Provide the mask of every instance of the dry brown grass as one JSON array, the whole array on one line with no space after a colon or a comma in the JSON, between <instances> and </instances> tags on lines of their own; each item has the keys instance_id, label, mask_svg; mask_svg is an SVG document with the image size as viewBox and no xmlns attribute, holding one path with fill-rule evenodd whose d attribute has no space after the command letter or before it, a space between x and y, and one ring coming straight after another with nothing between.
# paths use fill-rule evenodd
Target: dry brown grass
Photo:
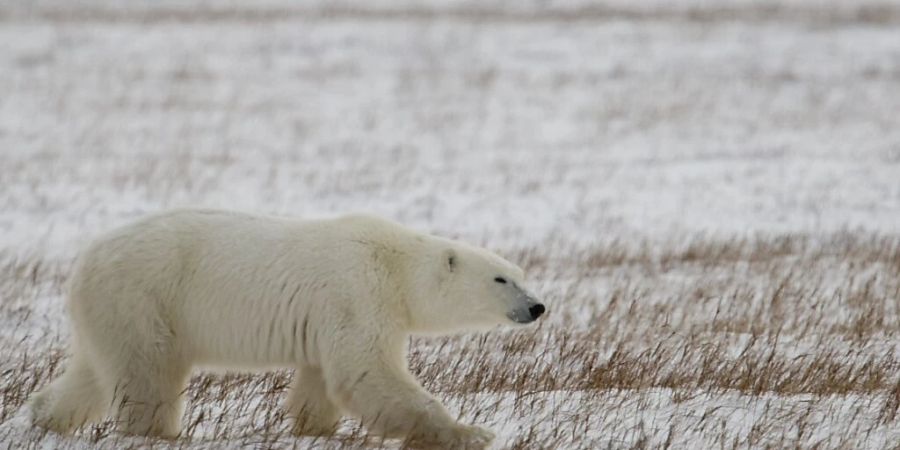
<instances>
[{"instance_id":1,"label":"dry brown grass","mask_svg":"<svg viewBox=\"0 0 900 450\"><path fill-rule=\"evenodd\" d=\"M836 398L858 399L849 403L857 408L844 426L894 426L900 406L900 363L893 344L900 315L900 253L897 236L847 232L821 236L777 235L727 239L693 236L661 243L617 240L581 248L544 246L505 251L510 258L521 261L533 274L552 311L539 326L519 331L497 331L481 335L411 340L410 367L428 389L439 394L472 421L495 420L507 414L533 426L506 443L510 448L587 447L616 441L595 436L612 414L653 407L661 394L670 404L704 412L681 425L671 417L666 439L641 425L621 440L639 448L657 447L692 429L722 440L722 445L744 447L801 441L803 431L813 429L824 404ZM190 409L184 420L184 440L175 446L227 441L278 448L310 445L290 437L287 421L278 405L288 385L289 371L266 374L197 375L189 386ZM4 318L19 317L25 334L35 313L28 298L61 295L67 262L20 261L7 255L1 262L4 293L23 300L2 302ZM0 364L2 378L0 421L9 418L33 391L53 377L64 363L62 340L53 337L32 351L13 352L14 357ZM765 402L765 410L746 433L730 433L722 423L722 406L709 399L733 397ZM376 445L354 421L348 421L340 434L319 444L341 448ZM122 444L107 422L79 431L81 438L101 445ZM853 448L854 439L840 443L831 438L829 446ZM129 446L144 447L151 442L127 440ZM550 400L561 395L569 399L556 403ZM553 427L541 426L550 416ZM52 337L56 331L39 329Z\"/></svg>"}]
</instances>

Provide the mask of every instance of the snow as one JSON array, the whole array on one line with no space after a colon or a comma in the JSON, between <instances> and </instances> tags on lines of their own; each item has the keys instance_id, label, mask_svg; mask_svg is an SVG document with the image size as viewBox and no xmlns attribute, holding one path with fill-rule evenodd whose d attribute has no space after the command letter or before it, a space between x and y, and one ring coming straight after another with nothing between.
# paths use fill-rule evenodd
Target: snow
<instances>
[{"instance_id":1,"label":"snow","mask_svg":"<svg viewBox=\"0 0 900 450\"><path fill-rule=\"evenodd\" d=\"M306 217L331 216L353 211L373 212L433 233L460 238L503 252L546 248L551 262L564 264L569 250L621 242L676 247L694 238L731 239L791 233L819 237L838 233L896 235L900 227L900 4L873 0L764 2L741 0L495 2L405 0L295 4L278 0L252 3L114 2L41 0L0 5L0 268L0 362L0 372L11 373L25 350L41 357L63 348L67 332L60 284L76 254L94 234L167 207L197 205ZM636 391L532 393L540 408L522 409L521 393L481 393L447 396L449 405L500 405L480 419L498 432L500 445L510 445L531 425L543 433L570 433L567 446L627 448L646 437L647 446L662 446L671 433L673 448L732 447L731 442L880 449L898 439L896 422L875 420L885 393L831 396L694 392L656 388ZM682 308L676 301L712 275L689 267L655 276L634 268L600 270L587 278L576 268L560 268L537 280L540 291L559 303L547 326L588 330L625 277L684 328L708 322L723 301ZM831 300L801 305L825 325L839 326L861 313L839 297L858 267L839 262L816 269ZM892 349L897 335L885 330L860 350L850 339L806 330L785 336L777 353L796 357L825 347L874 354ZM118 447L128 438L59 437L32 431L22 415L0 423L0 443L28 442L35 448ZM897 271L889 265L859 269L885 283L886 323L898 323L890 281ZM727 267L722 284L745 276L763 298L773 274L732 273ZM253 435L175 445L201 449L253 442ZM588 426L562 420L587 405L594 409ZM779 414L794 417L808 407L808 429L793 420L778 428ZM747 336L715 334L734 353ZM657 322L636 325L623 316L623 326L650 330ZM319 444L282 437L284 446ZM773 429L753 430L753 424L775 424ZM38 275L35 284L24 282L31 270ZM806 318L790 316L787 327Z\"/></svg>"}]
</instances>

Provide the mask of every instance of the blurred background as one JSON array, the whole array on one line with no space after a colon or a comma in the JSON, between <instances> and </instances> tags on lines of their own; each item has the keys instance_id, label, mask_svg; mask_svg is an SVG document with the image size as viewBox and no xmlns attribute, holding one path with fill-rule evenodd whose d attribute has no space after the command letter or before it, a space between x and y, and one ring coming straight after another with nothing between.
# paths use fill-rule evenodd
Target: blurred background
<instances>
[{"instance_id":1,"label":"blurred background","mask_svg":"<svg viewBox=\"0 0 900 450\"><path fill-rule=\"evenodd\" d=\"M142 214L176 206L198 205L301 216L322 216L366 209L422 228L502 247L561 238L585 241L607 234L623 236L697 231L735 233L864 227L897 229L900 223L900 4L882 1L619 1L443 1L309 2L45 1L8 1L0 5L0 226L4 250L40 247L41 252L70 247L74 241Z\"/></svg>"}]
</instances>

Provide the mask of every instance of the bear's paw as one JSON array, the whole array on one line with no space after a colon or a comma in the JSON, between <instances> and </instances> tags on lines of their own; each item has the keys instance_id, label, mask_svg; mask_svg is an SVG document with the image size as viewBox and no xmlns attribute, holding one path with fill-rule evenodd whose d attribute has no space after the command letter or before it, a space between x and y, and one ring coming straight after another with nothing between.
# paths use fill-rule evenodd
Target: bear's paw
<instances>
[{"instance_id":1,"label":"bear's paw","mask_svg":"<svg viewBox=\"0 0 900 450\"><path fill-rule=\"evenodd\" d=\"M412 435L408 443L412 448L427 449L479 450L487 449L495 437L494 433L487 429L481 427L459 424L456 426L442 430L438 433L426 436L424 435Z\"/></svg>"}]
</instances>

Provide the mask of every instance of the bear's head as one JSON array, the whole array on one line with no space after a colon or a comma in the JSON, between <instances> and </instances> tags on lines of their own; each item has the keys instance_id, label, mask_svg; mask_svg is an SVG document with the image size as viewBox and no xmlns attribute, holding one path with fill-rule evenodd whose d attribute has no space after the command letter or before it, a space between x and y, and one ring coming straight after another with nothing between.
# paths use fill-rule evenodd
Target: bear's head
<instances>
[{"instance_id":1,"label":"bear's head","mask_svg":"<svg viewBox=\"0 0 900 450\"><path fill-rule=\"evenodd\" d=\"M415 280L417 294L410 308L412 323L415 332L430 334L435 333L447 333L466 330L484 330L500 325L523 325L536 321L545 311L545 307L524 285L524 274L522 269L491 252L459 242L437 238L428 245L433 251L425 252L429 261L418 261Z\"/></svg>"}]
</instances>

